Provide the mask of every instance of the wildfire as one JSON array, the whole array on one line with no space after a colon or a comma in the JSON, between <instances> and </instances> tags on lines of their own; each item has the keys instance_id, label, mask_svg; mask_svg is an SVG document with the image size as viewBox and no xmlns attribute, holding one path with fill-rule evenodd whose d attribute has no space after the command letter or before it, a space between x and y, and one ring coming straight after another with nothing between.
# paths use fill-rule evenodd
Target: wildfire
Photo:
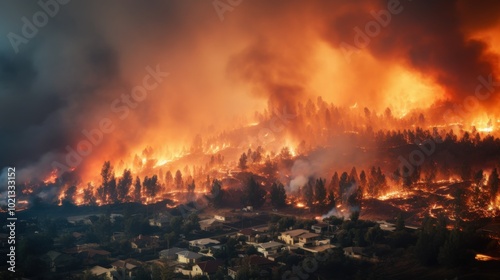
<instances>
[{"instance_id":1,"label":"wildfire","mask_svg":"<svg viewBox=\"0 0 500 280\"><path fill-rule=\"evenodd\" d=\"M387 193L378 197L378 200L382 200L383 201L395 198L401 198L405 197L403 193L404 192L398 191L394 191Z\"/></svg>"},{"instance_id":2,"label":"wildfire","mask_svg":"<svg viewBox=\"0 0 500 280\"><path fill-rule=\"evenodd\" d=\"M57 170L55 169L53 169L50 173L43 181L45 184L54 184L56 182L57 178Z\"/></svg>"},{"instance_id":3,"label":"wildfire","mask_svg":"<svg viewBox=\"0 0 500 280\"><path fill-rule=\"evenodd\" d=\"M500 260L500 258L497 258L483 254L476 254L475 259L478 261L496 261Z\"/></svg>"}]
</instances>

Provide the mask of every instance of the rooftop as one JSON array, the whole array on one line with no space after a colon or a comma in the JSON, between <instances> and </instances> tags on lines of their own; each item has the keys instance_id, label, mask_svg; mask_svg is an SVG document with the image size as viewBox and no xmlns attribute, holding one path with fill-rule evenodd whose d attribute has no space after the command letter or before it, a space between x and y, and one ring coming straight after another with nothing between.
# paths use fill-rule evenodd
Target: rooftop
<instances>
[{"instance_id":1,"label":"rooftop","mask_svg":"<svg viewBox=\"0 0 500 280\"><path fill-rule=\"evenodd\" d=\"M217 240L209 238L205 238L201 239L193 240L189 241L190 245L194 246L199 245L217 244L219 244L221 243Z\"/></svg>"},{"instance_id":2,"label":"rooftop","mask_svg":"<svg viewBox=\"0 0 500 280\"><path fill-rule=\"evenodd\" d=\"M174 247L172 248L163 250L159 252L160 257L176 256L178 252L187 251L187 250L183 248Z\"/></svg>"},{"instance_id":3,"label":"rooftop","mask_svg":"<svg viewBox=\"0 0 500 280\"><path fill-rule=\"evenodd\" d=\"M279 242L273 241L269 241L271 242L261 243L256 246L258 246L264 249L267 249L280 246L284 246L285 245Z\"/></svg>"},{"instance_id":4,"label":"rooftop","mask_svg":"<svg viewBox=\"0 0 500 280\"><path fill-rule=\"evenodd\" d=\"M307 233L302 234L298 237L301 238L312 238L319 237L320 235L315 233L311 233L309 232Z\"/></svg>"},{"instance_id":5,"label":"rooftop","mask_svg":"<svg viewBox=\"0 0 500 280\"><path fill-rule=\"evenodd\" d=\"M211 260L207 261L201 262L197 264L204 273L212 274L217 272L218 267L222 266L224 263L223 261L219 260Z\"/></svg>"},{"instance_id":6,"label":"rooftop","mask_svg":"<svg viewBox=\"0 0 500 280\"><path fill-rule=\"evenodd\" d=\"M291 237L296 237L301 235L305 233L309 233L309 231L308 230L300 229L297 229L288 231L282 233L282 235L289 235Z\"/></svg>"},{"instance_id":7,"label":"rooftop","mask_svg":"<svg viewBox=\"0 0 500 280\"><path fill-rule=\"evenodd\" d=\"M177 255L182 256L188 259L197 259L203 257L203 255L189 251L185 250L185 251L178 252Z\"/></svg>"}]
</instances>

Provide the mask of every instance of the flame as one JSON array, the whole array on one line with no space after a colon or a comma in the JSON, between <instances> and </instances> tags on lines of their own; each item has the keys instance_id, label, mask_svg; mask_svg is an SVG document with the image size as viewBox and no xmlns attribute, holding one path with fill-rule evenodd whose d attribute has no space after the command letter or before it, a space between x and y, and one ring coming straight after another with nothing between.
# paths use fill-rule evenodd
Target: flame
<instances>
[{"instance_id":1,"label":"flame","mask_svg":"<svg viewBox=\"0 0 500 280\"><path fill-rule=\"evenodd\" d=\"M46 184L54 184L56 181L58 177L58 173L57 169L53 169L50 173L43 181Z\"/></svg>"},{"instance_id":2,"label":"flame","mask_svg":"<svg viewBox=\"0 0 500 280\"><path fill-rule=\"evenodd\" d=\"M500 258L496 258L488 255L482 254L477 254L476 253L475 260L480 261L499 261L500 259Z\"/></svg>"}]
</instances>

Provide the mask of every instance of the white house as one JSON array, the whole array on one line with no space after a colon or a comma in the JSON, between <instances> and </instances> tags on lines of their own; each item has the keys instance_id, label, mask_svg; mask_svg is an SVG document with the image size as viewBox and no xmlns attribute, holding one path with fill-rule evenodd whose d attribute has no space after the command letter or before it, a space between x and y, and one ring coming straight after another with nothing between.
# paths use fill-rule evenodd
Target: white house
<instances>
[{"instance_id":1,"label":"white house","mask_svg":"<svg viewBox=\"0 0 500 280\"><path fill-rule=\"evenodd\" d=\"M284 244L275 241L271 241L269 242L257 244L257 251L261 253L266 257L269 255L274 255L278 253L283 246L284 248Z\"/></svg>"}]
</instances>

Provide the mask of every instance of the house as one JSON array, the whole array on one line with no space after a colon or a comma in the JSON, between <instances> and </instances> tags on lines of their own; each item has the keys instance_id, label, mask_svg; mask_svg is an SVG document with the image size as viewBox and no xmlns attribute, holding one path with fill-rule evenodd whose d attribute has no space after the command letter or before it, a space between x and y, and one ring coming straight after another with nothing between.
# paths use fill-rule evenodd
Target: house
<instances>
[{"instance_id":1,"label":"house","mask_svg":"<svg viewBox=\"0 0 500 280\"><path fill-rule=\"evenodd\" d=\"M137 260L133 259L128 259L124 260L119 260L112 263L111 265L115 270L124 269L129 270L133 270L142 266L142 263Z\"/></svg>"},{"instance_id":2,"label":"house","mask_svg":"<svg viewBox=\"0 0 500 280\"><path fill-rule=\"evenodd\" d=\"M189 241L189 244L190 248L198 248L201 250L207 249L216 245L220 244L221 243L217 240L208 238L202 238L204 239L200 239Z\"/></svg>"},{"instance_id":3,"label":"house","mask_svg":"<svg viewBox=\"0 0 500 280\"><path fill-rule=\"evenodd\" d=\"M172 260L176 260L177 258L177 253L182 251L186 251L186 249L174 247L172 248L163 250L159 252L159 255L161 259Z\"/></svg>"},{"instance_id":4,"label":"house","mask_svg":"<svg viewBox=\"0 0 500 280\"><path fill-rule=\"evenodd\" d=\"M257 251L261 253L266 257L270 255L274 255L278 253L284 245L284 244L275 241L271 241L269 242L257 244Z\"/></svg>"},{"instance_id":5,"label":"house","mask_svg":"<svg viewBox=\"0 0 500 280\"><path fill-rule=\"evenodd\" d=\"M299 238L299 240L298 245L302 247L307 246L311 246L315 244L315 241L319 239L320 235L316 233L312 233L308 232L298 236Z\"/></svg>"},{"instance_id":6,"label":"house","mask_svg":"<svg viewBox=\"0 0 500 280\"><path fill-rule=\"evenodd\" d=\"M115 270L114 275L119 276L116 278L123 279L130 279L132 278L135 271L143 265L138 261L134 259L128 259L126 260L120 260L116 261L111 264L112 268Z\"/></svg>"},{"instance_id":7,"label":"house","mask_svg":"<svg viewBox=\"0 0 500 280\"><path fill-rule=\"evenodd\" d=\"M224 262L220 260L210 260L208 261L200 262L192 267L191 277L198 276L206 276L210 278L209 276L214 274L217 272L218 268L223 266Z\"/></svg>"},{"instance_id":8,"label":"house","mask_svg":"<svg viewBox=\"0 0 500 280\"><path fill-rule=\"evenodd\" d=\"M311 226L311 230L318 234L320 234L326 232L329 228L329 224L323 223L318 223Z\"/></svg>"},{"instance_id":9,"label":"house","mask_svg":"<svg viewBox=\"0 0 500 280\"><path fill-rule=\"evenodd\" d=\"M132 239L130 243L132 248L137 252L139 253L143 253L145 252L154 250L154 249L159 247L159 237L157 236L148 236L140 235L135 238Z\"/></svg>"},{"instance_id":10,"label":"house","mask_svg":"<svg viewBox=\"0 0 500 280\"><path fill-rule=\"evenodd\" d=\"M226 213L227 214L220 214L214 215L214 219L219 221L222 222L228 222L233 221L234 217L233 216Z\"/></svg>"},{"instance_id":11,"label":"house","mask_svg":"<svg viewBox=\"0 0 500 280\"><path fill-rule=\"evenodd\" d=\"M256 242L256 241L259 236L259 232L253 229L252 229L246 228L248 229L244 229L240 230L237 234L237 237L243 236L245 237L247 242Z\"/></svg>"},{"instance_id":12,"label":"house","mask_svg":"<svg viewBox=\"0 0 500 280\"><path fill-rule=\"evenodd\" d=\"M90 273L96 276L106 279L113 279L113 275L114 269L110 268L105 268L101 266L95 266L90 269Z\"/></svg>"},{"instance_id":13,"label":"house","mask_svg":"<svg viewBox=\"0 0 500 280\"><path fill-rule=\"evenodd\" d=\"M219 229L221 229L223 225L219 220L212 218L210 219L208 219L199 221L200 229L206 231L211 231Z\"/></svg>"},{"instance_id":14,"label":"house","mask_svg":"<svg viewBox=\"0 0 500 280\"><path fill-rule=\"evenodd\" d=\"M181 251L177 253L179 263L191 264L195 264L199 259L203 257L203 255L189 251L185 250L186 251Z\"/></svg>"},{"instance_id":15,"label":"house","mask_svg":"<svg viewBox=\"0 0 500 280\"><path fill-rule=\"evenodd\" d=\"M292 245L293 245L299 242L299 236L306 233L310 233L309 232L308 230L300 229L295 229L297 230L292 230L281 233L281 234L278 238L287 244Z\"/></svg>"}]
</instances>

